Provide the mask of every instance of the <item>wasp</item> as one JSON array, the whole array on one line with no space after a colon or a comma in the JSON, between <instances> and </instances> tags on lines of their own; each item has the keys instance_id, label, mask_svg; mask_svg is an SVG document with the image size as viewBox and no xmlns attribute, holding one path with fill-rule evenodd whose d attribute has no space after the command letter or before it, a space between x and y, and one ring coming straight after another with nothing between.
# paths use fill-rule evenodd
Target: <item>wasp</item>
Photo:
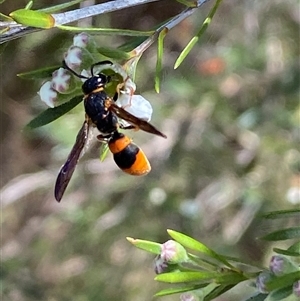
<instances>
[{"instance_id":1,"label":"wasp","mask_svg":"<svg viewBox=\"0 0 300 301\"><path fill-rule=\"evenodd\" d=\"M57 201L60 202L76 167L78 161L87 145L91 128L96 127L100 133L97 137L101 142L106 142L113 155L115 162L120 169L125 172L132 175L144 175L150 172L151 168L150 164L144 152L127 136L119 131L119 129L139 129L166 138L166 135L162 133L152 125L146 121L135 116L115 104L118 97L118 91L111 99L104 90L105 86L112 81L112 76L100 72L96 75L94 71L96 66L103 65L112 65L112 61L103 61L93 64L90 69L91 77L80 75L67 66L66 62L63 60L63 67L77 77L85 80L82 86L83 97L85 112L85 120L77 135L75 143L65 163L60 170L56 181L54 194ZM119 122L119 118L126 121L130 124L126 126Z\"/></svg>"}]
</instances>

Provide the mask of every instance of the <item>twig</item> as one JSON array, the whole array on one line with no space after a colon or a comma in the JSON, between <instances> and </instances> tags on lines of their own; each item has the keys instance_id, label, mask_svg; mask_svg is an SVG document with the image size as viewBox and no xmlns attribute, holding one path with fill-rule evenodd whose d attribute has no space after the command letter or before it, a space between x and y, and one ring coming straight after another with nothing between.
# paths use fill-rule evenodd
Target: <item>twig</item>
<instances>
[{"instance_id":1,"label":"twig","mask_svg":"<svg viewBox=\"0 0 300 301\"><path fill-rule=\"evenodd\" d=\"M56 14L52 14L52 16L55 20L55 26L65 24L79 20L89 17L127 8L150 2L158 1L160 0L117 0L104 3L78 9L77 9L63 13ZM0 44L4 43L30 33L42 30L43 29L37 28L23 26L16 27L17 23L15 22L11 22L12 28L2 34L0 38ZM9 27L9 23L5 22L6 24L2 23L1 25L4 26L4 25Z\"/></svg>"},{"instance_id":2,"label":"twig","mask_svg":"<svg viewBox=\"0 0 300 301\"><path fill-rule=\"evenodd\" d=\"M131 7L146 3L154 2L160 0L116 0L108 2L78 9L71 11L52 15L55 20L55 26L61 25L80 20L85 18ZM20 25L15 22L1 22L0 26L7 26L9 29L1 34L0 39L0 44L4 43L28 34L42 30L43 29L38 28L28 27ZM189 16L198 8L203 4L210 0L197 0L197 7L193 8L188 8L174 17L159 28L156 32L158 33L164 28L170 29L172 28L184 19ZM155 36L151 37L152 42L150 44L151 45L156 37L156 33ZM148 38L141 46L147 41L150 42Z\"/></svg>"}]
</instances>

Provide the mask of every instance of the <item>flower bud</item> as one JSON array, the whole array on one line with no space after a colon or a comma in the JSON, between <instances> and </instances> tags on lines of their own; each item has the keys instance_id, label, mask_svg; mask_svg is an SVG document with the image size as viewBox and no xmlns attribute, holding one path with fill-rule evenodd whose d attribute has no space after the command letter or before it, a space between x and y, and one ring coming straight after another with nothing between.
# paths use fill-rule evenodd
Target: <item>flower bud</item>
<instances>
[{"instance_id":1,"label":"flower bud","mask_svg":"<svg viewBox=\"0 0 300 301\"><path fill-rule=\"evenodd\" d=\"M38 93L42 101L52 108L55 106L55 102L57 98L57 93L52 87L52 82L50 81L46 81L41 87Z\"/></svg>"},{"instance_id":2,"label":"flower bud","mask_svg":"<svg viewBox=\"0 0 300 301\"><path fill-rule=\"evenodd\" d=\"M268 271L263 271L265 272L260 273L256 279L256 286L259 292L262 293L268 293L268 289L267 291L266 286L267 282L271 280L274 276Z\"/></svg>"},{"instance_id":3,"label":"flower bud","mask_svg":"<svg viewBox=\"0 0 300 301\"><path fill-rule=\"evenodd\" d=\"M300 280L296 281L293 285L293 292L295 296L300 297Z\"/></svg>"},{"instance_id":4,"label":"flower bud","mask_svg":"<svg viewBox=\"0 0 300 301\"><path fill-rule=\"evenodd\" d=\"M173 240L170 240L161 245L161 253L160 255L163 261L168 263L171 264L175 264L185 262L187 262L189 258L186 251L182 245Z\"/></svg>"},{"instance_id":5,"label":"flower bud","mask_svg":"<svg viewBox=\"0 0 300 301\"><path fill-rule=\"evenodd\" d=\"M68 51L65 55L65 61L68 67L73 70L81 66L83 53L82 52L82 48L75 46L71 46L68 50Z\"/></svg>"},{"instance_id":6,"label":"flower bud","mask_svg":"<svg viewBox=\"0 0 300 301\"><path fill-rule=\"evenodd\" d=\"M60 93L64 93L65 92L69 89L71 76L68 71L63 68L59 68L59 69L53 72L52 77L52 85L53 89Z\"/></svg>"},{"instance_id":7,"label":"flower bud","mask_svg":"<svg viewBox=\"0 0 300 301\"><path fill-rule=\"evenodd\" d=\"M81 33L79 34L74 36L73 41L73 46L75 46L79 47L84 48L88 45L89 41L89 35L85 33Z\"/></svg>"},{"instance_id":8,"label":"flower bud","mask_svg":"<svg viewBox=\"0 0 300 301\"><path fill-rule=\"evenodd\" d=\"M270 262L270 270L274 275L279 276L292 272L297 271L297 267L294 262L290 261L287 257L280 255L273 255Z\"/></svg>"},{"instance_id":9,"label":"flower bud","mask_svg":"<svg viewBox=\"0 0 300 301\"><path fill-rule=\"evenodd\" d=\"M168 271L168 264L162 259L160 255L158 255L155 259L155 263L154 261L155 267L155 272L156 274L160 274Z\"/></svg>"}]
</instances>

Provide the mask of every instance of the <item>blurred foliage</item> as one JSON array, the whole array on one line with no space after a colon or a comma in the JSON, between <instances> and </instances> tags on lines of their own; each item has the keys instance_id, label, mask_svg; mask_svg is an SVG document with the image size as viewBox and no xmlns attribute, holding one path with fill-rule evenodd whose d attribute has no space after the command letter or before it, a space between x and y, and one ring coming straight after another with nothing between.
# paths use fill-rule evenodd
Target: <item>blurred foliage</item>
<instances>
[{"instance_id":1,"label":"blurred foliage","mask_svg":"<svg viewBox=\"0 0 300 301\"><path fill-rule=\"evenodd\" d=\"M109 154L103 163L99 161L99 145L92 145L86 155L82 158L61 204L54 202L53 188L59 167L65 160L84 118L83 106L79 105L69 113L50 124L30 132L21 131L31 119L46 109L36 94L42 82L25 80L15 77L19 73L59 64L72 38L71 34L56 30L38 32L10 42L2 51L1 80L1 164L2 232L1 249L2 255L1 294L4 301L67 300L81 301L122 300L150 300L160 287L153 282L154 270L152 257L134 248L126 241L125 236L137 237L162 242L167 239L165 228L175 229L203 242L217 252L263 265L268 263L273 246L284 250L292 244L285 241L277 243L255 239L271 232L296 226L300 216L274 220L260 219L260 213L278 210L298 208L300 191L299 113L299 30L298 1L223 1L206 32L179 68L174 71L173 66L178 56L202 23L213 5L212 0L168 33L164 41L164 55L160 95L154 92L156 48L152 47L143 55L137 67L136 80L138 92L150 101L154 110L152 122L168 135L167 141L144 133L132 133L134 140L143 148L152 165L152 172L144 178L130 177L117 169ZM81 26L91 26L148 30L180 11L183 6L175 1L161 1L112 13L90 20L81 21ZM242 300L253 294L255 288L241 284L217 300ZM129 40L125 37L105 36L96 38L100 47L115 48ZM4 1L0 11L6 14L26 5L25 1ZM37 1L40 8L53 5L60 1ZM163 300L179 300L175 294Z\"/></svg>"}]
</instances>

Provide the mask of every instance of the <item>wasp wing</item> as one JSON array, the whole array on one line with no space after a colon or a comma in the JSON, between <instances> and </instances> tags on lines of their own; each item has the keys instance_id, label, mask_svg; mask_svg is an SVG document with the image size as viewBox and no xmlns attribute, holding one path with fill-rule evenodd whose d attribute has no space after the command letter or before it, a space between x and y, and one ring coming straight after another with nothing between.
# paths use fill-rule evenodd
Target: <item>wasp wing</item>
<instances>
[{"instance_id":1,"label":"wasp wing","mask_svg":"<svg viewBox=\"0 0 300 301\"><path fill-rule=\"evenodd\" d=\"M146 132L154 134L160 136L164 138L168 138L167 137L166 135L162 133L151 124L144 120L140 119L137 117L128 112L124 109L120 107L113 103L110 103L109 109L122 119L123 119L136 127Z\"/></svg>"},{"instance_id":2,"label":"wasp wing","mask_svg":"<svg viewBox=\"0 0 300 301\"><path fill-rule=\"evenodd\" d=\"M55 185L55 189L54 193L56 201L60 202L76 167L78 161L80 157L83 153L85 147L88 141L89 131L90 125L88 121L85 121L78 134L76 138L76 141L65 163L61 168L58 175Z\"/></svg>"}]
</instances>

